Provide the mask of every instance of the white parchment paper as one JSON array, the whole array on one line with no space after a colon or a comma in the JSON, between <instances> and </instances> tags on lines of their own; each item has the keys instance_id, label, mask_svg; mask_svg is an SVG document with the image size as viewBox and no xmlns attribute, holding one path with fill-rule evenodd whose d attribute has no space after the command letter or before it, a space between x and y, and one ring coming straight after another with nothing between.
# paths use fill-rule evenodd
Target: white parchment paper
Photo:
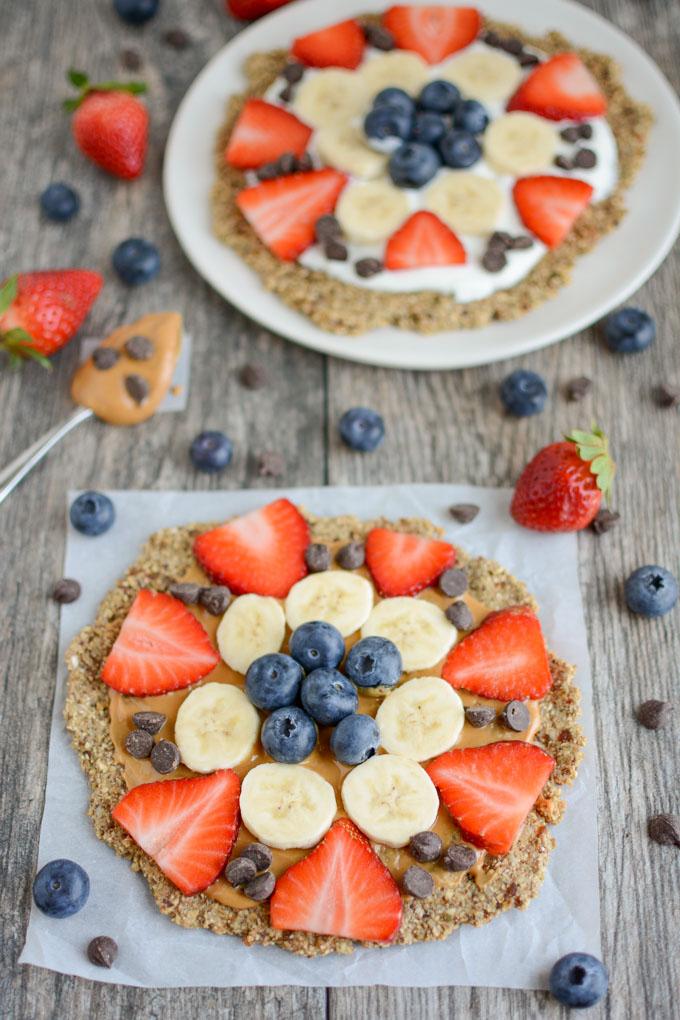
<instances>
[{"instance_id":1,"label":"white parchment paper","mask_svg":"<svg viewBox=\"0 0 680 1020\"><path fill-rule=\"evenodd\" d=\"M98 603L137 554L147 535L161 527L222 518L259 506L282 493L263 491L186 493L112 492L118 518L109 533L94 540L69 529L64 574L82 582L82 598L62 609L59 663L38 866L56 857L72 857L87 869L91 879L91 895L83 911L66 920L48 919L33 906L21 962L98 980L148 987L275 985L336 986L381 984L399 986L470 985L544 989L552 962L568 951L581 950L600 956L600 936L596 814L596 759L593 730L590 669L578 575L575 535L542 535L515 526L509 515L510 491L463 486L413 485L399 487L298 489L288 493L293 500L322 515L344 514L428 517L445 528L448 538L473 553L495 558L527 584L539 601L542 623L551 649L578 666L577 679L582 691L582 724L588 740L585 759L568 799L566 818L554 829L558 841L541 894L526 911L509 910L481 928L463 927L444 942L380 949L360 949L352 955L305 959L272 947L246 947L236 938L177 927L157 910L144 879L95 837L87 815L88 786L68 741L62 719L65 674L63 652L78 630L93 620ZM90 965L84 951L91 938L102 933L114 936L121 950L111 971ZM482 508L475 521L463 527L453 522L446 509L454 502L474 502Z\"/></svg>"}]
</instances>

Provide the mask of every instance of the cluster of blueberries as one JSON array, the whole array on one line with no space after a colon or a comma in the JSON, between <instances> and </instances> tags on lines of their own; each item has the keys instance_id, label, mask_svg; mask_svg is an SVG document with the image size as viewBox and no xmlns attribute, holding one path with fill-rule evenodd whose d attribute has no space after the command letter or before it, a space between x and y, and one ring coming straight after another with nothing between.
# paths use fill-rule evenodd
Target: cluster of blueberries
<instances>
[{"instance_id":1,"label":"cluster of blueberries","mask_svg":"<svg viewBox=\"0 0 680 1020\"><path fill-rule=\"evenodd\" d=\"M378 726L371 716L358 713L358 688L395 687L402 673L402 660L398 648L389 640L375 636L363 638L349 650L342 673L337 669L345 656L345 643L338 629L323 621L312 621L299 626L290 637L289 654L275 653L263 655L253 662L246 673L245 692L256 707L270 712L262 727L261 742L267 754L278 763L297 764L306 759L315 748L318 738L317 725L334 727L330 739L330 748L336 760L347 765L359 765L377 752L380 739Z\"/></svg>"},{"instance_id":2,"label":"cluster of blueberries","mask_svg":"<svg viewBox=\"0 0 680 1020\"><path fill-rule=\"evenodd\" d=\"M415 102L403 89L395 87L386 88L377 95L364 123L364 130L369 142L376 146L393 148L388 165L388 171L394 184L406 188L421 188L432 179L443 164L456 169L468 168L478 162L483 153L477 137L485 131L489 122L489 116L483 105L475 100L462 100L459 89L452 83L444 80L434 80L425 85Z\"/></svg>"}]
</instances>

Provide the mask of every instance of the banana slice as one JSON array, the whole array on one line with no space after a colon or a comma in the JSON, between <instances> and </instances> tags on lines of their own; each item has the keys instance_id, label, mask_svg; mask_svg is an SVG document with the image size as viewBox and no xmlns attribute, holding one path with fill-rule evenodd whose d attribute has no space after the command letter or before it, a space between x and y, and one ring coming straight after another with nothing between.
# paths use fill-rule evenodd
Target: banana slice
<instances>
[{"instance_id":1,"label":"banana slice","mask_svg":"<svg viewBox=\"0 0 680 1020\"><path fill-rule=\"evenodd\" d=\"M411 679L391 692L380 705L376 717L380 732L382 745L389 753L403 756L419 762L430 759L452 748L459 738L465 720L463 703L449 683L438 677L424 676Z\"/></svg>"},{"instance_id":2,"label":"banana slice","mask_svg":"<svg viewBox=\"0 0 680 1020\"><path fill-rule=\"evenodd\" d=\"M345 70L329 69L306 74L296 93L294 104L294 110L299 117L313 127L319 128L347 123L368 109L370 98L364 81L358 73Z\"/></svg>"},{"instance_id":3,"label":"banana slice","mask_svg":"<svg viewBox=\"0 0 680 1020\"><path fill-rule=\"evenodd\" d=\"M366 579L358 575L342 571L325 571L310 575L293 585L285 601L285 614L289 627L294 630L304 623L312 621L322 621L334 625L344 638L358 630L368 620L373 604L373 587Z\"/></svg>"},{"instance_id":4,"label":"banana slice","mask_svg":"<svg viewBox=\"0 0 680 1020\"><path fill-rule=\"evenodd\" d=\"M336 216L347 238L358 243L369 244L380 242L391 236L407 217L410 211L409 201L404 191L383 180L378 180L365 183L353 184L345 188L336 207Z\"/></svg>"},{"instance_id":5,"label":"banana slice","mask_svg":"<svg viewBox=\"0 0 680 1020\"><path fill-rule=\"evenodd\" d=\"M436 817L439 806L438 794L426 771L412 759L390 754L382 754L370 758L352 770L344 780L341 792L344 807L348 815L369 838L385 846L402 847L418 832L429 829Z\"/></svg>"},{"instance_id":6,"label":"banana slice","mask_svg":"<svg viewBox=\"0 0 680 1020\"><path fill-rule=\"evenodd\" d=\"M370 100L385 87L395 86L401 88L413 96L419 93L429 76L428 66L418 54L395 50L384 55L377 56L367 61L360 71L360 75Z\"/></svg>"},{"instance_id":7,"label":"banana slice","mask_svg":"<svg viewBox=\"0 0 680 1020\"><path fill-rule=\"evenodd\" d=\"M558 147L558 138L557 131L551 123L531 113L517 111L500 117L491 123L484 135L483 144L485 156L494 169L501 173L519 176L536 173L550 167Z\"/></svg>"},{"instance_id":8,"label":"banana slice","mask_svg":"<svg viewBox=\"0 0 680 1020\"><path fill-rule=\"evenodd\" d=\"M308 848L318 843L330 827L336 813L336 800L334 788L317 773L298 765L272 763L257 766L249 771L243 779L240 796L240 809L243 823L253 836L264 844L276 849Z\"/></svg>"},{"instance_id":9,"label":"banana slice","mask_svg":"<svg viewBox=\"0 0 680 1020\"><path fill-rule=\"evenodd\" d=\"M522 76L520 66L515 59L496 51L472 51L456 57L442 65L438 71L438 76L457 85L465 97L485 101L495 101L504 100L514 93Z\"/></svg>"},{"instance_id":10,"label":"banana slice","mask_svg":"<svg viewBox=\"0 0 680 1020\"><path fill-rule=\"evenodd\" d=\"M184 765L197 772L205 773L224 768L231 768L246 759L252 752L260 731L260 716L241 688L228 684L210 682L196 689L189 694L180 707L175 722L175 738Z\"/></svg>"},{"instance_id":11,"label":"banana slice","mask_svg":"<svg viewBox=\"0 0 680 1020\"><path fill-rule=\"evenodd\" d=\"M362 637L375 635L389 639L395 644L401 653L404 672L432 668L444 658L456 640L457 631L439 607L423 599L407 597L396 597L383 600L376 605L362 628Z\"/></svg>"},{"instance_id":12,"label":"banana slice","mask_svg":"<svg viewBox=\"0 0 680 1020\"><path fill-rule=\"evenodd\" d=\"M460 171L446 171L441 173L436 181L426 192L424 198L425 207L445 222L454 232L473 235L484 235L493 231L497 223L504 204L503 192L494 180L470 172Z\"/></svg>"},{"instance_id":13,"label":"banana slice","mask_svg":"<svg viewBox=\"0 0 680 1020\"><path fill-rule=\"evenodd\" d=\"M388 156L369 147L365 142L363 132L354 124L343 124L321 128L315 138L316 150L325 163L341 171L366 179L372 179L382 175L386 167Z\"/></svg>"},{"instance_id":14,"label":"banana slice","mask_svg":"<svg viewBox=\"0 0 680 1020\"><path fill-rule=\"evenodd\" d=\"M219 651L222 659L234 670L244 675L253 661L263 655L279 651L283 644L285 633L285 618L282 608L275 598L253 594L247 594L234 599L221 620L216 634Z\"/></svg>"}]
</instances>

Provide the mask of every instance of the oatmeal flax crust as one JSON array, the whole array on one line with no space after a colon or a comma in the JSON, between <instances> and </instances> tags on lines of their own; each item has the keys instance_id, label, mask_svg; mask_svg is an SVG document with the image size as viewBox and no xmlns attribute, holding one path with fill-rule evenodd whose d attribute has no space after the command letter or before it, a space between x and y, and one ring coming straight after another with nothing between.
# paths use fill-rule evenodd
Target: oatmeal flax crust
<instances>
[{"instance_id":1,"label":"oatmeal flax crust","mask_svg":"<svg viewBox=\"0 0 680 1020\"><path fill-rule=\"evenodd\" d=\"M512 289L498 292L482 300L459 305L453 297L435 292L385 293L343 283L324 273L276 258L257 237L238 210L235 198L244 185L244 175L224 163L224 152L234 123L247 97L262 96L286 64L286 50L255 54L246 61L245 71L248 82L246 93L232 97L214 149L216 180L212 195L213 231L222 242L233 249L259 275L265 287L327 332L353 336L388 325L426 334L446 330L483 327L493 321L516 319L555 295L570 280L572 268L579 257L592 249L603 236L617 227L625 214L624 193L632 182L642 162L653 117L647 106L632 99L623 86L615 60L586 49L576 49L599 83L608 100L608 119L619 147L620 177L616 190L609 198L586 209L564 243L556 250L548 252L524 279ZM487 20L484 27L515 36L549 54L575 49L562 34L552 32L542 37L529 36L516 26Z\"/></svg>"},{"instance_id":2,"label":"oatmeal flax crust","mask_svg":"<svg viewBox=\"0 0 680 1020\"><path fill-rule=\"evenodd\" d=\"M239 935L246 944L274 944L301 955L312 956L351 952L355 944L350 940L301 932L282 932L269 927L267 904L238 911L201 894L186 898L165 877L157 866L111 818L111 810L126 791L121 765L116 762L109 732L109 690L99 679L102 666L137 591L143 587L164 590L193 564L192 546L195 536L213 525L193 525L162 530L152 535L135 563L102 602L94 624L83 629L67 650L68 685L64 716L71 739L91 787L89 811L97 836L130 861L133 870L142 872L161 911L182 927L205 927L217 933ZM560 821L564 806L559 787L574 780L585 740L576 722L579 711L579 692L573 681L574 667L551 655L553 686L541 705L541 725L537 739L558 763L513 850L506 857L486 857L482 865L482 887L466 876L454 888L439 888L429 900L404 899L404 919L396 942L403 944L445 938L460 924L481 925L508 907L524 907L539 893L554 840L545 823ZM492 609L520 603L536 606L526 587L494 562L480 557L471 559L459 551L457 562L467 568L471 593ZM319 518L307 513L313 540L326 542L362 539L373 526L386 526L421 535L438 537L442 532L431 523L420 519L361 521L353 517Z\"/></svg>"}]
</instances>

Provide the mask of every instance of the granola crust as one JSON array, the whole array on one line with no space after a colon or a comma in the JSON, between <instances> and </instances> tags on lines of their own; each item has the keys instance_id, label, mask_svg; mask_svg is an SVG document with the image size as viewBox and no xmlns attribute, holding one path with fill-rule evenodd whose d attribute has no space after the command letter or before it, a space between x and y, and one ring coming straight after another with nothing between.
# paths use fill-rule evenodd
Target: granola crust
<instances>
[{"instance_id":1,"label":"granola crust","mask_svg":"<svg viewBox=\"0 0 680 1020\"><path fill-rule=\"evenodd\" d=\"M236 911L201 894L186 898L166 878L154 863L111 818L111 810L126 791L121 765L116 762L109 731L109 692L100 679L101 667L117 635L136 592L143 587L164 590L193 564L192 547L194 537L211 525L194 525L157 531L145 545L139 558L103 600L94 623L82 630L67 650L68 683L64 716L71 739L90 784L91 796L88 812L98 837L131 862L132 870L142 872L161 911L180 926L208 928L216 933L238 935L247 944L276 945L301 955L312 956L351 952L356 945L351 940L300 932L277 931L270 926L267 905ZM577 721L580 693L573 681L575 667L550 655L553 686L541 703L541 725L536 739L558 762L511 853L503 857L485 857L477 883L467 875L454 888L440 888L427 901L405 897L403 921L396 943L403 944L445 938L461 924L481 925L509 907L525 908L540 890L554 840L545 823L560 821L564 808L560 787L574 780L585 742ZM457 562L466 566L471 593L492 609L520 603L536 606L525 586L493 561L480 557L471 559L459 550ZM319 518L303 511L309 522L313 541L346 541L363 538L372 526L387 526L424 536L438 536L441 532L430 522L420 519L361 521L353 517Z\"/></svg>"}]
</instances>

